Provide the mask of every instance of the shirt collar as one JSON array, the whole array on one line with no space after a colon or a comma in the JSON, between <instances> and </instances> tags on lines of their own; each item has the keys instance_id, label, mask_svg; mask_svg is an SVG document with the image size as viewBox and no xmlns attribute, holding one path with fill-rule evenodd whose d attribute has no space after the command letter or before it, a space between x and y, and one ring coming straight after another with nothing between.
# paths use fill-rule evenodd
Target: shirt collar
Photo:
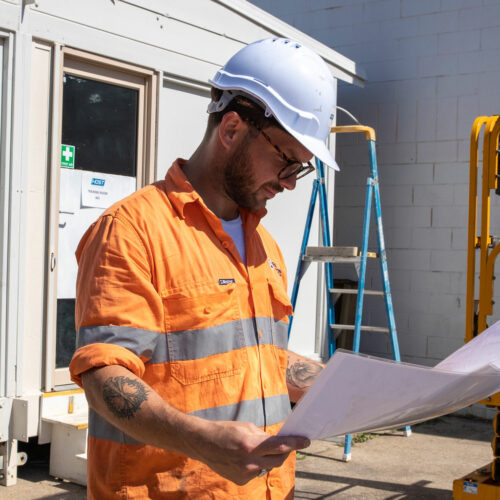
<instances>
[{"instance_id":1,"label":"shirt collar","mask_svg":"<svg viewBox=\"0 0 500 500\"><path fill-rule=\"evenodd\" d=\"M166 194L180 216L184 219L185 215L184 209L187 204L194 203L198 203L201 208L206 211L212 213L205 204L202 198L194 189L185 175L182 168L188 160L177 158L168 171L165 178L166 184ZM261 220L267 213L267 209L257 210L254 211L238 207L242 218L243 224L247 231L253 232L256 228Z\"/></svg>"},{"instance_id":2,"label":"shirt collar","mask_svg":"<svg viewBox=\"0 0 500 500\"><path fill-rule=\"evenodd\" d=\"M165 180L166 182L166 193L170 201L177 211L181 218L185 219L184 210L185 206L190 203L194 203L202 201L200 196L194 189L186 177L182 169L183 165L188 161L178 158L172 165L166 174Z\"/></svg>"}]
</instances>

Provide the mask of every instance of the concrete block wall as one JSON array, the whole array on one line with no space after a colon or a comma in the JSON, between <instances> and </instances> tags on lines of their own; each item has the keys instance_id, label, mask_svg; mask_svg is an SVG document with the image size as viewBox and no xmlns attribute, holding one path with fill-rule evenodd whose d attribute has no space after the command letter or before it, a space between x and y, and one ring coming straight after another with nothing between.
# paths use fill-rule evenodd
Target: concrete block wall
<instances>
[{"instance_id":1,"label":"concrete block wall","mask_svg":"<svg viewBox=\"0 0 500 500\"><path fill-rule=\"evenodd\" d=\"M366 71L368 83L364 89L343 84L339 86L338 103L356 115L361 122L374 127L377 132L381 198L391 283L401 351L404 360L432 366L461 346L464 340L466 281L466 246L468 215L468 170L470 130L475 116L500 114L500 0L262 0L252 0L256 4L357 62ZM334 237L337 245L349 245L360 241L367 162L366 143L362 137L339 136L337 140L337 158L342 169L336 178ZM389 354L389 344L384 337L364 335L361 350L382 355ZM365 307L366 320L376 324L385 324L384 308L373 299ZM500 234L500 202L494 196L492 214L492 234ZM375 286L379 284L378 268L369 268L368 284ZM353 277L352 272L344 267L338 269L336 277ZM489 323L500 319L500 305ZM350 123L340 112L337 117L340 123ZM495 294L499 305L500 288Z\"/></svg>"}]
</instances>

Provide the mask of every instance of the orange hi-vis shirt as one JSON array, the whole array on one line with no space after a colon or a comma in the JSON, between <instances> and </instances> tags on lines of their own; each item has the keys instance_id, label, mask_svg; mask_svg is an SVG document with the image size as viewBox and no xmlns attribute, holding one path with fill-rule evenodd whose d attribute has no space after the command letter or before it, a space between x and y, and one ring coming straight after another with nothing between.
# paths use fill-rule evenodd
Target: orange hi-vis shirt
<instances>
[{"instance_id":1,"label":"orange hi-vis shirt","mask_svg":"<svg viewBox=\"0 0 500 500\"><path fill-rule=\"evenodd\" d=\"M282 255L276 243L259 222L265 211L255 212L240 210L244 226L247 262L245 267L232 240L223 230L221 221L206 206L187 180L182 170L183 160L177 160L167 173L165 180L143 188L110 208L86 232L77 249L79 267L76 308L77 349L70 365L72 380L81 386L81 374L94 367L119 364L127 368L147 383L166 401L180 411L210 420L250 421L270 434L276 434L291 410L286 383L288 316L293 312L286 291L286 274ZM182 455L137 442L90 409L88 448L88 497L95 500L160 498L233 499L292 499L296 458L292 453L282 466L241 486L224 479L204 464Z\"/></svg>"}]
</instances>

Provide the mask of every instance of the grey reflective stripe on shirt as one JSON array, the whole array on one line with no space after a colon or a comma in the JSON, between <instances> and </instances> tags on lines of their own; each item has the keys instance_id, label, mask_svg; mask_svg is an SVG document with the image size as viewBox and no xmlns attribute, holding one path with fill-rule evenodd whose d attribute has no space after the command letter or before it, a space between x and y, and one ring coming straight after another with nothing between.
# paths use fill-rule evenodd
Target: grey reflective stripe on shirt
<instances>
[{"instance_id":1,"label":"grey reflective stripe on shirt","mask_svg":"<svg viewBox=\"0 0 500 500\"><path fill-rule=\"evenodd\" d=\"M206 357L260 344L274 344L283 349L287 349L288 335L288 324L271 318L250 318L248 319L234 321L203 329L179 331L160 336L157 343L156 348L149 363L154 364L163 363L171 361L182 361L202 359ZM258 330L262 335L259 339Z\"/></svg>"},{"instance_id":2,"label":"grey reflective stripe on shirt","mask_svg":"<svg viewBox=\"0 0 500 500\"><path fill-rule=\"evenodd\" d=\"M262 332L263 336L259 343L262 343L274 344L281 349L287 349L288 345L288 323L271 318L263 317L257 317L255 319L257 326ZM271 331L268 330L270 324ZM271 337L269 339L269 333L271 333Z\"/></svg>"},{"instance_id":3,"label":"grey reflective stripe on shirt","mask_svg":"<svg viewBox=\"0 0 500 500\"><path fill-rule=\"evenodd\" d=\"M188 413L208 420L217 421L230 420L244 422L253 422L257 427L262 427L280 423L286 420L291 411L289 398L287 394L284 394L261 399L248 400L233 404L199 410ZM89 435L95 438L126 444L132 444L141 445L144 444L132 438L111 424L105 419L91 409L89 409Z\"/></svg>"},{"instance_id":4,"label":"grey reflective stripe on shirt","mask_svg":"<svg viewBox=\"0 0 500 500\"><path fill-rule=\"evenodd\" d=\"M77 333L77 348L94 343L108 343L118 345L128 349L133 352L138 356L143 356L150 359L156 347L158 339L162 337L162 333L131 327L117 326L111 325L109 326L95 326L81 327Z\"/></svg>"},{"instance_id":5,"label":"grey reflective stripe on shirt","mask_svg":"<svg viewBox=\"0 0 500 500\"><path fill-rule=\"evenodd\" d=\"M288 394L284 394L258 399L242 401L238 403L199 410L188 413L205 419L215 421L230 421L253 422L256 426L261 427L281 423L287 418L291 411L291 407Z\"/></svg>"},{"instance_id":6,"label":"grey reflective stripe on shirt","mask_svg":"<svg viewBox=\"0 0 500 500\"><path fill-rule=\"evenodd\" d=\"M80 327L77 336L77 348L94 343L109 343L121 346L130 350L138 356L142 356L148 359L148 364L156 364L174 361L181 361L201 359L206 357L260 344L273 344L282 349L286 349L288 340L288 324L273 318L257 317L234 321L203 329L178 331L165 334L137 328L118 326L96 326Z\"/></svg>"},{"instance_id":7,"label":"grey reflective stripe on shirt","mask_svg":"<svg viewBox=\"0 0 500 500\"><path fill-rule=\"evenodd\" d=\"M88 429L89 435L95 438L126 444L132 444L143 445L143 443L135 440L111 424L105 419L89 407L89 416Z\"/></svg>"}]
</instances>

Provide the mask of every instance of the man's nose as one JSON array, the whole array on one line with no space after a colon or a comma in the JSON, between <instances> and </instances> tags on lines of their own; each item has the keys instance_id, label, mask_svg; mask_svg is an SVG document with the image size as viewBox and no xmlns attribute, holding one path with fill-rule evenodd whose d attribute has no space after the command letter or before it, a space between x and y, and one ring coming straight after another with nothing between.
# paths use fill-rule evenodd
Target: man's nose
<instances>
[{"instance_id":1,"label":"man's nose","mask_svg":"<svg viewBox=\"0 0 500 500\"><path fill-rule=\"evenodd\" d=\"M281 186L286 189L291 190L295 189L297 180L296 178L296 174L291 176L290 176L279 180Z\"/></svg>"}]
</instances>

